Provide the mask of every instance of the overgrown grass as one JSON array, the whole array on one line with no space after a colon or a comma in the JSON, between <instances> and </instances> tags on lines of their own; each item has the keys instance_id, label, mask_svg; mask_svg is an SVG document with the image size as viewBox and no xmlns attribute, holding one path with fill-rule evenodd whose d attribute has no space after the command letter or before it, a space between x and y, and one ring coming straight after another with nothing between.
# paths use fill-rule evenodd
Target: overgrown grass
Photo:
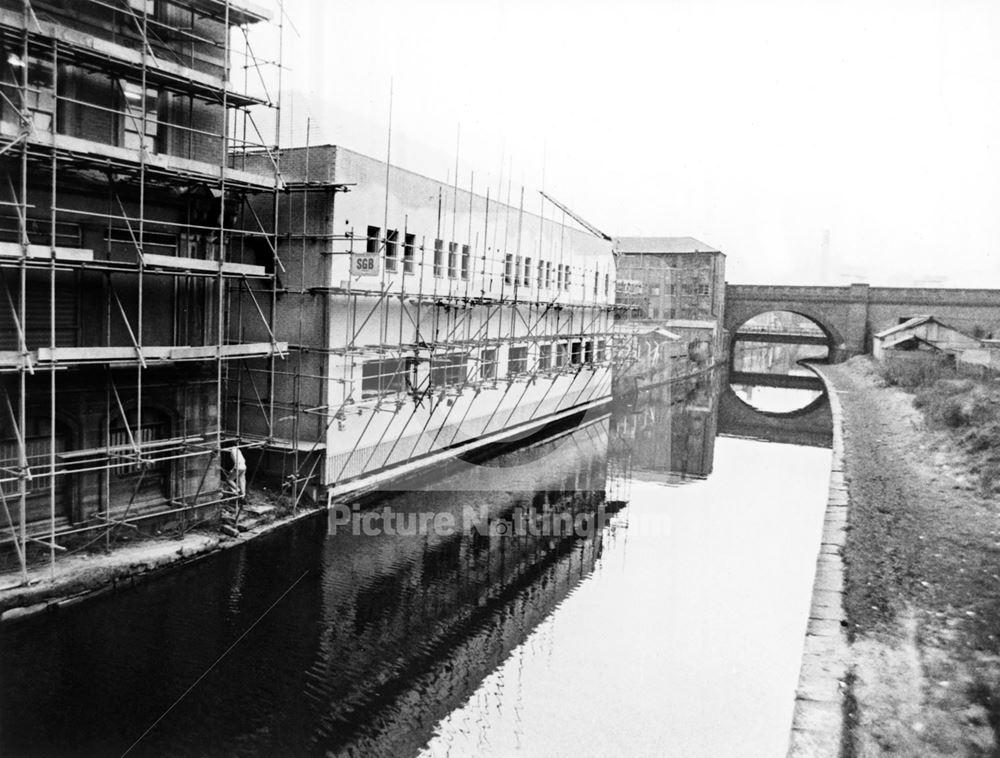
<instances>
[{"instance_id":1,"label":"overgrown grass","mask_svg":"<svg viewBox=\"0 0 1000 758\"><path fill-rule=\"evenodd\" d=\"M979 474L981 491L986 496L1000 491L1000 382L995 378L962 376L950 363L930 356L913 354L874 362L875 370L887 385L899 387L914 394L913 405L922 411L930 427L952 431L958 444L970 456L971 470Z\"/></svg>"},{"instance_id":2,"label":"overgrown grass","mask_svg":"<svg viewBox=\"0 0 1000 758\"><path fill-rule=\"evenodd\" d=\"M903 389L912 390L929 385L940 379L953 378L957 376L955 368L948 361L921 353L915 353L911 355L898 356L875 362L876 370L885 383L890 386L897 386Z\"/></svg>"}]
</instances>

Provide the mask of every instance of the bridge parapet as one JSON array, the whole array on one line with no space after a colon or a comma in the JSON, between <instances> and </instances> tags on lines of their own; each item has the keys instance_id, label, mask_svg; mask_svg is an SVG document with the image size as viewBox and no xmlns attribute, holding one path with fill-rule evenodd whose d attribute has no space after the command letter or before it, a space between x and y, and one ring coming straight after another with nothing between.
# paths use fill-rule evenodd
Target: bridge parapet
<instances>
[{"instance_id":1,"label":"bridge parapet","mask_svg":"<svg viewBox=\"0 0 1000 758\"><path fill-rule=\"evenodd\" d=\"M727 285L724 326L729 333L730 349L740 327L753 317L771 311L789 311L807 317L816 323L829 338L831 361L843 360L852 355L869 352L871 335L915 315L935 315L966 334L1000 334L1000 290L979 289L875 287L860 283L844 287L773 285Z\"/></svg>"}]
</instances>

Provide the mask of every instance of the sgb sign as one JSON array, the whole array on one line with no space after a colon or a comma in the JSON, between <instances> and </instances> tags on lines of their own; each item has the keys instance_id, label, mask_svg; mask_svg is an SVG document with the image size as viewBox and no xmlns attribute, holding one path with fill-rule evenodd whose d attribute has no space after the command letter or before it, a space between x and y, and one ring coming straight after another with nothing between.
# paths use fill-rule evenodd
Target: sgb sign
<instances>
[{"instance_id":1,"label":"sgb sign","mask_svg":"<svg viewBox=\"0 0 1000 758\"><path fill-rule=\"evenodd\" d=\"M379 276L379 255L371 253L351 253L351 276Z\"/></svg>"}]
</instances>

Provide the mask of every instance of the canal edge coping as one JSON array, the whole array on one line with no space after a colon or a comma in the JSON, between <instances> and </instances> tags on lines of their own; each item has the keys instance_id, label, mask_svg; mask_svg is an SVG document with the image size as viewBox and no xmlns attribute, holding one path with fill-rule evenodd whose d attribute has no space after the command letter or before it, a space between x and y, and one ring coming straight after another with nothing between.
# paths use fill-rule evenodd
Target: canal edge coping
<instances>
[{"instance_id":1,"label":"canal edge coping","mask_svg":"<svg viewBox=\"0 0 1000 758\"><path fill-rule=\"evenodd\" d=\"M286 527L325 512L324 507L300 507L298 512L252 528L235 538L213 535L210 541L196 547L186 547L179 543L169 545L169 538L163 542L166 549L149 558L141 558L131 563L110 567L88 579L84 588L76 591L59 591L59 585L67 586L75 583L73 577L64 577L54 585L38 583L36 592L44 596L35 601L30 587L23 600L0 610L0 627L44 614L57 612L104 595L127 590L144 582L209 558L227 550L248 544L256 539L282 530Z\"/></svg>"},{"instance_id":2,"label":"canal edge coping","mask_svg":"<svg viewBox=\"0 0 1000 758\"><path fill-rule=\"evenodd\" d=\"M816 565L811 604L804 643L801 667L796 692L787 758L840 757L844 728L844 703L848 670L848 645L845 631L843 550L846 538L849 498L844 477L845 467L842 406L837 391L820 366L805 364L822 380L830 403L833 435L831 468L822 535Z\"/></svg>"}]
</instances>

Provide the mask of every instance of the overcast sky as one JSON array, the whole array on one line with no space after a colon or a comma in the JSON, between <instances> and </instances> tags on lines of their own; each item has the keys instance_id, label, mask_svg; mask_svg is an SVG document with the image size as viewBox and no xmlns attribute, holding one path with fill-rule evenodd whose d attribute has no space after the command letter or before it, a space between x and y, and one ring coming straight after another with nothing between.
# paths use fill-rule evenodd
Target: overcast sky
<instances>
[{"instance_id":1,"label":"overcast sky","mask_svg":"<svg viewBox=\"0 0 1000 758\"><path fill-rule=\"evenodd\" d=\"M540 186L610 235L692 235L728 253L727 279L735 283L892 284L999 287L1000 275L1000 3L953 0L770 1L744 0L475 0L285 0L283 118L292 144L304 144L308 116L311 144L334 143L385 159L391 79L393 89L392 162L443 180L453 178L457 143L460 187L497 185L501 169L532 198ZM274 29L253 31L259 51L274 50Z\"/></svg>"}]
</instances>

